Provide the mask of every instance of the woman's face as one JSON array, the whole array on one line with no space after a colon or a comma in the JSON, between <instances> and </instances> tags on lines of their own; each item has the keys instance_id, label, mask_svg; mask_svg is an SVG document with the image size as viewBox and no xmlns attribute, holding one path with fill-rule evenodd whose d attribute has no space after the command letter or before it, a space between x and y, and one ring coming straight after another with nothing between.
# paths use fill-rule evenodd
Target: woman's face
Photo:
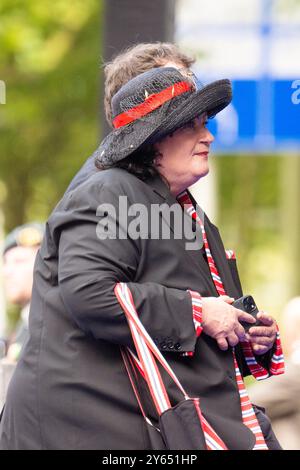
<instances>
[{"instance_id":1,"label":"woman's face","mask_svg":"<svg viewBox=\"0 0 300 470\"><path fill-rule=\"evenodd\" d=\"M206 127L207 119L207 114L204 113L189 124L179 129L159 142L154 145L160 154L156 161L157 168L160 174L166 178L170 186L171 193L175 196L204 176L208 174L209 170L209 161L208 163L210 145L213 141L214 137Z\"/></svg>"}]
</instances>

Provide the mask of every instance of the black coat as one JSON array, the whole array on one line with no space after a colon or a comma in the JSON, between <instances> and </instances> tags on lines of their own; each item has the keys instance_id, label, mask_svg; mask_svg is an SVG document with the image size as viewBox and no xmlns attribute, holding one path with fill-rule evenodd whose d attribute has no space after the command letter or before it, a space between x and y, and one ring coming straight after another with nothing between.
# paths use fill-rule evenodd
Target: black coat
<instances>
[{"instance_id":1,"label":"black coat","mask_svg":"<svg viewBox=\"0 0 300 470\"><path fill-rule=\"evenodd\" d=\"M68 187L66 191L66 193L73 190L81 184L98 171L95 165L95 156L93 155L88 158L80 169L77 173L73 178Z\"/></svg>"},{"instance_id":2,"label":"black coat","mask_svg":"<svg viewBox=\"0 0 300 470\"><path fill-rule=\"evenodd\" d=\"M76 189L67 193L52 213L46 225L46 234L36 260L29 326L30 336L25 346L10 385L0 428L0 447L4 449L148 449L149 443L144 423L120 356L119 345L132 345L127 321L113 293L113 288L117 281L127 282L131 291L142 322L165 355L189 394L201 398L202 411L229 448L252 449L255 437L242 423L240 403L231 349L223 353L218 347L216 341L204 334L196 339L192 316L191 299L187 289L198 291L204 296L218 296L202 251L185 251L185 239L164 240L160 239L136 240L128 239L100 240L95 233L100 217L96 214L99 204L106 202L117 208L119 195L128 195L128 204L139 202L150 208L150 204L177 203L160 177L145 183L120 168L96 173ZM234 260L227 261L218 229L206 217L205 226L212 253L229 296L237 298L242 294ZM182 398L173 385L169 385L170 398L174 403ZM247 369L237 347L238 360L245 376ZM144 398L151 416L155 415L145 392ZM194 357L182 357L183 351L194 351Z\"/></svg>"}]
</instances>

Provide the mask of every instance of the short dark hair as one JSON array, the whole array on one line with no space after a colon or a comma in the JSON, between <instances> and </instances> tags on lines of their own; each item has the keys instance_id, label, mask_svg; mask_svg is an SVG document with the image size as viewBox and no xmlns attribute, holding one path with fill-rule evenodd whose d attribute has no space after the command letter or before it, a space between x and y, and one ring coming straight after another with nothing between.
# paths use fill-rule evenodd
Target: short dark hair
<instances>
[{"instance_id":1,"label":"short dark hair","mask_svg":"<svg viewBox=\"0 0 300 470\"><path fill-rule=\"evenodd\" d=\"M157 162L154 161L163 156L155 147L154 143L142 145L143 146L123 159L113 163L108 163L106 164L100 161L96 157L95 165L99 170L103 170L111 168L122 168L133 174L142 180L145 180L160 174L157 168ZM195 118L176 128L171 132L166 135L161 135L158 141L160 141L167 136L172 137L174 133L178 130L195 126Z\"/></svg>"},{"instance_id":2,"label":"short dark hair","mask_svg":"<svg viewBox=\"0 0 300 470\"><path fill-rule=\"evenodd\" d=\"M149 178L153 177L159 174L159 173L155 164L155 159L161 155L152 143L144 146L136 151L132 153L125 158L112 164L104 164L96 159L95 164L99 170L103 170L111 168L122 168L136 176L140 179L144 181Z\"/></svg>"}]
</instances>

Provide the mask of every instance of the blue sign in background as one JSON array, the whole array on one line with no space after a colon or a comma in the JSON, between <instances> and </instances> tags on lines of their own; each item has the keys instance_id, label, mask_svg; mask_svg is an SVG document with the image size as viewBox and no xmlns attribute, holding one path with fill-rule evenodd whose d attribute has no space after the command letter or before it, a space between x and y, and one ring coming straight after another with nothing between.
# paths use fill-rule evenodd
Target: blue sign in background
<instances>
[{"instance_id":1,"label":"blue sign in background","mask_svg":"<svg viewBox=\"0 0 300 470\"><path fill-rule=\"evenodd\" d=\"M233 100L231 106L216 118L210 121L208 126L215 136L214 151L227 152L248 151L265 152L300 151L300 82L292 80L279 80L261 79L259 80L239 80L233 81ZM235 117L235 131L230 137L226 136L226 127L220 122L225 119L231 120ZM294 88L291 87L294 82Z\"/></svg>"}]
</instances>

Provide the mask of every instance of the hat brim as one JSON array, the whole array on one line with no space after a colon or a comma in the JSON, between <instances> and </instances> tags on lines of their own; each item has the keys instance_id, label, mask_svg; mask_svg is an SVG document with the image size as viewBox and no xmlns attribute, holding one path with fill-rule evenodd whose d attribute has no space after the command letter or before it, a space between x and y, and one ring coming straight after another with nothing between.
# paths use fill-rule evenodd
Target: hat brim
<instances>
[{"instance_id":1,"label":"hat brim","mask_svg":"<svg viewBox=\"0 0 300 470\"><path fill-rule=\"evenodd\" d=\"M192 93L178 106L172 107L172 100L167 105L167 111L165 104L153 112L143 117L124 127L118 128L106 136L94 154L97 159L98 163L111 164L121 160L139 149L146 144L153 143L161 139L200 115L206 112L209 117L213 117L227 106L232 101L232 88L229 79L223 79L211 83L204 87L200 90Z\"/></svg>"},{"instance_id":2,"label":"hat brim","mask_svg":"<svg viewBox=\"0 0 300 470\"><path fill-rule=\"evenodd\" d=\"M208 117L212 118L230 104L232 97L232 88L229 80L221 80L211 83L189 97L181 108L182 109L176 109L173 113L168 116L155 133L155 138L160 138L169 134L175 130L186 124L190 121L204 113L207 113Z\"/></svg>"}]
</instances>

